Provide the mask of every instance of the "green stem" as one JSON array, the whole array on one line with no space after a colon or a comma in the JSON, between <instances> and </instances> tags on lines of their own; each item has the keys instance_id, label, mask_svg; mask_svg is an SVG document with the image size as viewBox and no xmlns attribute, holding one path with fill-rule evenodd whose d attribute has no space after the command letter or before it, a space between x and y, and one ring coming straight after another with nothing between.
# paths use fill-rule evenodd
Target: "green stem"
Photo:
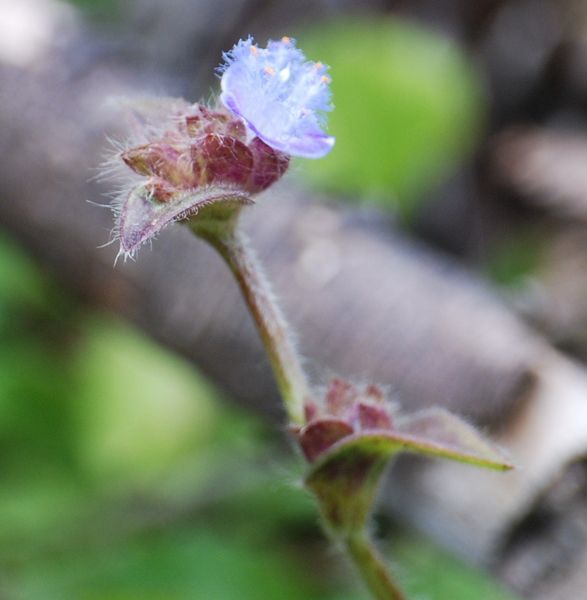
<instances>
[{"instance_id":1,"label":"green stem","mask_svg":"<svg viewBox=\"0 0 587 600\"><path fill-rule=\"evenodd\" d=\"M237 226L238 214L228 211L223 219L221 211L208 221L201 218L190 226L195 234L207 241L219 252L233 273L263 341L291 422L297 426L305 423L304 404L310 396L308 383L288 325L274 297L263 271L246 239ZM391 577L370 541L365 535L352 533L347 536L344 543L349 554L364 581L376 600L407 600Z\"/></svg>"},{"instance_id":2,"label":"green stem","mask_svg":"<svg viewBox=\"0 0 587 600\"><path fill-rule=\"evenodd\" d=\"M352 559L363 580L374 597L378 600L407 600L405 596L386 568L371 541L363 534L352 535L345 539L345 544L349 555Z\"/></svg>"},{"instance_id":3,"label":"green stem","mask_svg":"<svg viewBox=\"0 0 587 600\"><path fill-rule=\"evenodd\" d=\"M309 396L309 387L288 325L274 297L269 284L255 255L243 234L235 226L224 230L222 235L215 234L207 235L199 230L195 232L206 240L217 250L227 263L236 279L263 341L290 419L293 424L302 425L304 421L304 404Z\"/></svg>"}]
</instances>

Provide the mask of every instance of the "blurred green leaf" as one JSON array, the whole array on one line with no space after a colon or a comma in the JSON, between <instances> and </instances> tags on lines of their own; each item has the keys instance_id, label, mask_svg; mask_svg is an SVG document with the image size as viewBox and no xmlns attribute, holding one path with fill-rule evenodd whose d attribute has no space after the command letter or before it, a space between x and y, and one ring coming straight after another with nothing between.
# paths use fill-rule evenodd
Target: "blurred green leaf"
<instances>
[{"instance_id":1,"label":"blurred green leaf","mask_svg":"<svg viewBox=\"0 0 587 600\"><path fill-rule=\"evenodd\" d=\"M23 574L18 589L19 597L28 600L181 600L257 600L273 598L283 600L307 600L314 597L305 577L298 571L289 569L286 560L273 547L258 548L242 539L219 535L205 528L182 528L143 536L125 541L115 547L88 549L80 557L72 554L28 568Z\"/></svg>"},{"instance_id":2,"label":"blurred green leaf","mask_svg":"<svg viewBox=\"0 0 587 600\"><path fill-rule=\"evenodd\" d=\"M2 317L5 316L8 324L14 318L15 313L19 314L27 311L46 310L55 299L55 289L28 256L22 251L20 247L4 234L0 233L0 333L4 323Z\"/></svg>"},{"instance_id":3,"label":"blurred green leaf","mask_svg":"<svg viewBox=\"0 0 587 600\"><path fill-rule=\"evenodd\" d=\"M324 160L304 162L299 168L320 188L347 197L370 198L397 209L407 218L411 215L426 192L470 150L478 132L483 111L483 102L479 77L462 52L443 37L408 22L388 19L323 22L317 29L300 33L300 45L309 56L331 65L332 86L335 109L329 116L329 132L337 137L335 148Z\"/></svg>"},{"instance_id":4,"label":"blurred green leaf","mask_svg":"<svg viewBox=\"0 0 587 600\"><path fill-rule=\"evenodd\" d=\"M50 343L40 336L27 332L21 336L5 341L0 347L0 462L5 474L12 471L32 471L41 464L54 463L65 469L73 468L75 461L75 454L72 444L68 407L70 381L63 357L60 353L59 340L55 339Z\"/></svg>"},{"instance_id":5,"label":"blurred green leaf","mask_svg":"<svg viewBox=\"0 0 587 600\"><path fill-rule=\"evenodd\" d=\"M88 494L67 474L60 472L58 468L51 468L46 465L37 467L35 474L23 472L20 476L14 474L9 478L3 477L0 491L0 565L29 560L32 552L41 548L48 543L63 543L75 530L77 519L82 516L89 499Z\"/></svg>"},{"instance_id":6,"label":"blurred green leaf","mask_svg":"<svg viewBox=\"0 0 587 600\"><path fill-rule=\"evenodd\" d=\"M94 317L85 322L74 366L77 382L76 397L74 401L78 447L80 458L88 471L100 480L138 483L161 475L181 458L210 443L217 427L217 393L190 365L149 341L136 331L114 319Z\"/></svg>"},{"instance_id":7,"label":"blurred green leaf","mask_svg":"<svg viewBox=\"0 0 587 600\"><path fill-rule=\"evenodd\" d=\"M400 536L392 546L392 558L397 564L402 575L403 584L410 597L431 600L514 600L518 598L492 580L488 575L459 561L422 537Z\"/></svg>"}]
</instances>

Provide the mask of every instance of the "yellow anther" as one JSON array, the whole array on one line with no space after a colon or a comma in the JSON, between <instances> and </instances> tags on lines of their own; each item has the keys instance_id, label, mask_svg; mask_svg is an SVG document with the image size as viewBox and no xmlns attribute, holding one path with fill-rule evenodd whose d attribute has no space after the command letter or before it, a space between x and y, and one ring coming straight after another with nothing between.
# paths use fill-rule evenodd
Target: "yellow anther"
<instances>
[{"instance_id":1,"label":"yellow anther","mask_svg":"<svg viewBox=\"0 0 587 600\"><path fill-rule=\"evenodd\" d=\"M329 84L331 83L331 79L329 76L325 75L322 75L320 79L321 83L325 84Z\"/></svg>"},{"instance_id":2,"label":"yellow anther","mask_svg":"<svg viewBox=\"0 0 587 600\"><path fill-rule=\"evenodd\" d=\"M323 63L319 62L316 62L313 67L316 71L317 71L321 70L324 66Z\"/></svg>"},{"instance_id":3,"label":"yellow anther","mask_svg":"<svg viewBox=\"0 0 587 600\"><path fill-rule=\"evenodd\" d=\"M257 46L251 44L250 49L251 54L256 55L258 54L258 50Z\"/></svg>"},{"instance_id":4,"label":"yellow anther","mask_svg":"<svg viewBox=\"0 0 587 600\"><path fill-rule=\"evenodd\" d=\"M264 72L271 76L274 76L275 74L275 70L273 67L267 66L264 68Z\"/></svg>"},{"instance_id":5,"label":"yellow anther","mask_svg":"<svg viewBox=\"0 0 587 600\"><path fill-rule=\"evenodd\" d=\"M283 42L281 43L287 44L291 43L291 38L287 36L283 36L281 40Z\"/></svg>"}]
</instances>

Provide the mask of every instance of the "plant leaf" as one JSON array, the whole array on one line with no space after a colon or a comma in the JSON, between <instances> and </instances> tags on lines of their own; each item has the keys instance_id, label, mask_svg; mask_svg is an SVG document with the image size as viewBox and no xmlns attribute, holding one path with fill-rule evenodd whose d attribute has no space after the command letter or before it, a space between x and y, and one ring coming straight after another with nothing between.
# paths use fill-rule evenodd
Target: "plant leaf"
<instances>
[{"instance_id":1,"label":"plant leaf","mask_svg":"<svg viewBox=\"0 0 587 600\"><path fill-rule=\"evenodd\" d=\"M132 254L145 242L157 235L169 223L195 217L202 208L212 205L222 204L226 207L233 205L235 209L254 203L249 195L230 187L214 186L207 187L200 190L174 196L168 202L159 202L153 198L152 192L146 186L141 186L131 191L119 208L119 216L117 224L118 235L121 245L121 250L126 254Z\"/></svg>"},{"instance_id":2,"label":"plant leaf","mask_svg":"<svg viewBox=\"0 0 587 600\"><path fill-rule=\"evenodd\" d=\"M380 481L386 466L397 453L404 451L450 459L498 470L505 470L513 468L475 429L457 417L445 411L433 409L421 412L404 419L399 425L400 429L357 433L346 437L332 445L329 450L321 455L311 468L306 479L306 486L317 496L324 519L334 533L348 535L362 530L371 512Z\"/></svg>"}]
</instances>

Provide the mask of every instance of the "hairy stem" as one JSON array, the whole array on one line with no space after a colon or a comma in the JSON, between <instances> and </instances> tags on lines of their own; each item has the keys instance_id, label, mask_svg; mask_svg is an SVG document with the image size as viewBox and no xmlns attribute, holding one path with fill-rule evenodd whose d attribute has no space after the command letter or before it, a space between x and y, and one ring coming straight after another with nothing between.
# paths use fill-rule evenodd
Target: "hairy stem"
<instances>
[{"instance_id":1,"label":"hairy stem","mask_svg":"<svg viewBox=\"0 0 587 600\"><path fill-rule=\"evenodd\" d=\"M393 579L383 563L381 558L370 540L363 534L353 534L345 539L345 545L349 555L353 561L361 576L374 598L378 600L407 600L407 598Z\"/></svg>"},{"instance_id":2,"label":"hairy stem","mask_svg":"<svg viewBox=\"0 0 587 600\"><path fill-rule=\"evenodd\" d=\"M228 219L202 220L191 226L194 233L209 242L221 255L231 270L240 288L264 344L291 422L296 425L304 425L304 404L309 395L309 386L287 323L273 295L263 271L246 239L237 226L237 217L228 213ZM364 533L351 533L344 540L345 548L375 600L407 600L388 572L369 539Z\"/></svg>"},{"instance_id":3,"label":"hairy stem","mask_svg":"<svg viewBox=\"0 0 587 600\"><path fill-rule=\"evenodd\" d=\"M203 235L197 232L200 236L205 238L221 255L229 266L237 281L263 342L276 378L290 421L294 424L301 425L304 421L304 404L309 395L309 386L287 323L274 297L269 283L254 253L244 235L235 227L223 231L222 235Z\"/></svg>"}]
</instances>

